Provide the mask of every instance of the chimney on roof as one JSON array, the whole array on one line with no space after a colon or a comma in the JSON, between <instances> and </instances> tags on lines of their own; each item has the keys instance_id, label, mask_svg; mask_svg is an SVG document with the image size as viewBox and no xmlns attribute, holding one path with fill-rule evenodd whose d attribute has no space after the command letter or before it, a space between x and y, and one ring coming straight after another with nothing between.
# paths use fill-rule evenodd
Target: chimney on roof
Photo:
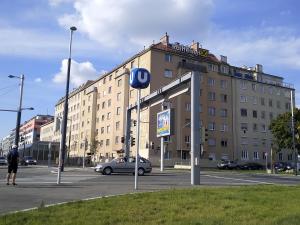
<instances>
[{"instance_id":1,"label":"chimney on roof","mask_svg":"<svg viewBox=\"0 0 300 225\"><path fill-rule=\"evenodd\" d=\"M263 71L263 66L260 64L256 64L255 69L256 72L262 73Z\"/></svg>"},{"instance_id":2,"label":"chimney on roof","mask_svg":"<svg viewBox=\"0 0 300 225\"><path fill-rule=\"evenodd\" d=\"M227 63L227 56L220 55L220 58L221 62Z\"/></svg>"},{"instance_id":3,"label":"chimney on roof","mask_svg":"<svg viewBox=\"0 0 300 225\"><path fill-rule=\"evenodd\" d=\"M169 43L169 34L168 36L167 31L164 36L161 38L160 37L160 42L164 45L168 45Z\"/></svg>"},{"instance_id":4,"label":"chimney on roof","mask_svg":"<svg viewBox=\"0 0 300 225\"><path fill-rule=\"evenodd\" d=\"M198 52L199 48L199 42L194 42L194 40L193 40L191 45L190 48L193 49L193 50Z\"/></svg>"}]
</instances>

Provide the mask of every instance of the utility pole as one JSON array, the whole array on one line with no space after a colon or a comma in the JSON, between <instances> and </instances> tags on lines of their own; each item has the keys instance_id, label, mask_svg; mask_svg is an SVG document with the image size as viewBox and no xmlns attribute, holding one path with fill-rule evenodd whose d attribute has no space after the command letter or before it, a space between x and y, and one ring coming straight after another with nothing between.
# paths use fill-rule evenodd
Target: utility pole
<instances>
[{"instance_id":1,"label":"utility pole","mask_svg":"<svg viewBox=\"0 0 300 225\"><path fill-rule=\"evenodd\" d=\"M295 136L294 119L294 100L293 91L292 89L290 93L291 101L291 114L292 116L291 121L292 119L291 123L292 127L291 129L292 135L292 143L293 151L295 156L294 159L295 157L294 163L295 161L295 174L297 177L298 171L297 172L298 168L297 166L298 158L298 153L295 147Z\"/></svg>"}]
</instances>

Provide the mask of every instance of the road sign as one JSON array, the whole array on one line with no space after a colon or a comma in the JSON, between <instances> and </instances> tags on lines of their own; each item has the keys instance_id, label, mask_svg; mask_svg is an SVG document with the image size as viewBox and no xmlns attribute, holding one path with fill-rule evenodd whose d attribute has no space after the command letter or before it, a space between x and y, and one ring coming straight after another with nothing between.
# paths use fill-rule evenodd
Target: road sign
<instances>
[{"instance_id":1,"label":"road sign","mask_svg":"<svg viewBox=\"0 0 300 225\"><path fill-rule=\"evenodd\" d=\"M133 88L139 89L143 89L148 87L150 82L150 75L149 71L143 68L135 68L131 70L130 77L130 86Z\"/></svg>"}]
</instances>

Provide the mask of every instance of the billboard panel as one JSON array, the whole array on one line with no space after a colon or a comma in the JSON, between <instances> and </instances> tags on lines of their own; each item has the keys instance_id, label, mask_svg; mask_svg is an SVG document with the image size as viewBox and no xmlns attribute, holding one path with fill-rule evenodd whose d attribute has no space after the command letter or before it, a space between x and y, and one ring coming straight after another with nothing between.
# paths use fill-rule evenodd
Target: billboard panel
<instances>
[{"instance_id":1,"label":"billboard panel","mask_svg":"<svg viewBox=\"0 0 300 225\"><path fill-rule=\"evenodd\" d=\"M170 109L157 113L157 137L160 137L167 136L171 135L171 109Z\"/></svg>"}]
</instances>

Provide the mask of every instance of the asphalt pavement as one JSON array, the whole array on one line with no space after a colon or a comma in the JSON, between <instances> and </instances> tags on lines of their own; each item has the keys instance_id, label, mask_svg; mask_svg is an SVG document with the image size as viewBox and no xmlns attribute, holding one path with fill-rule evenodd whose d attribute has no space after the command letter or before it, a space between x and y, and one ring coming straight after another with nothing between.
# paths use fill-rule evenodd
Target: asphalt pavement
<instances>
[{"instance_id":1,"label":"asphalt pavement","mask_svg":"<svg viewBox=\"0 0 300 225\"><path fill-rule=\"evenodd\" d=\"M66 168L62 175L61 184L57 186L57 168L50 168L42 166L19 167L17 179L17 186L7 185L5 179L7 171L7 167L0 167L0 214L33 208L43 205L47 205L92 198L138 192L154 191L173 188L190 188L190 171L178 170L170 169L160 172L158 168L154 168L152 173L138 178L138 191L134 190L134 177L130 174L115 174L107 176L94 172L92 168ZM291 175L271 175L267 174L243 173L228 171L205 171L201 171L200 188L203 186L230 186L253 185L298 185L300 182L300 176L296 177Z\"/></svg>"}]
</instances>

